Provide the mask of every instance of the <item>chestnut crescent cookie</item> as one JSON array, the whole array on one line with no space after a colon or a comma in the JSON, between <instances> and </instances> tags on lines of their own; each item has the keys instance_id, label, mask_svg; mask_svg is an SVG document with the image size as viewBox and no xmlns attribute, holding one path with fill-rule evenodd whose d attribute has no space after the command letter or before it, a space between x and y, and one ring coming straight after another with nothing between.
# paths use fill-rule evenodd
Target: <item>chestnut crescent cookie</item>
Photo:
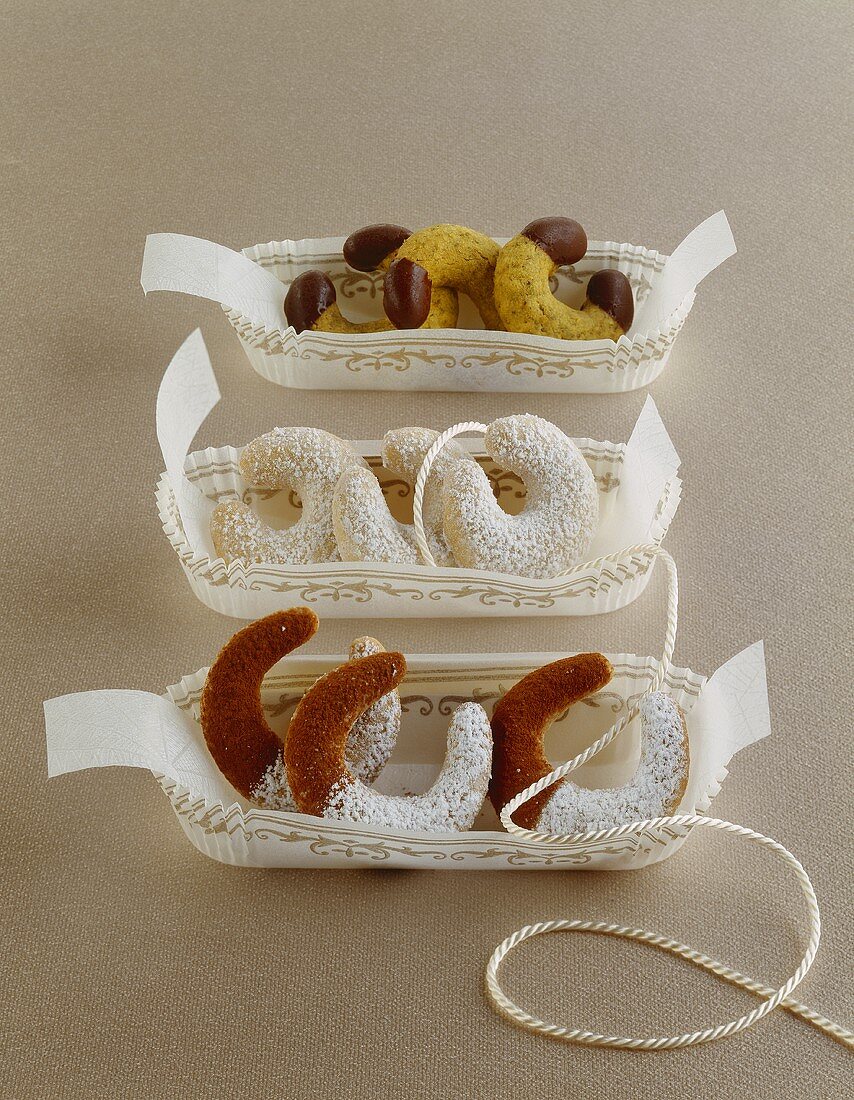
<instances>
[{"instance_id":1,"label":"chestnut crescent cookie","mask_svg":"<svg viewBox=\"0 0 854 1100\"><path fill-rule=\"evenodd\" d=\"M468 701L457 707L450 721L446 756L438 778L427 792L417 795L395 796L379 793L358 779L346 762L345 751L349 730L365 709L399 686L407 667L401 653L379 653L336 668L322 677L304 696L291 719L285 750L288 783L301 813L402 830L437 832L470 829L481 807L489 783L492 749L489 721L482 706Z\"/></svg>"},{"instance_id":2,"label":"chestnut crescent cookie","mask_svg":"<svg viewBox=\"0 0 854 1100\"><path fill-rule=\"evenodd\" d=\"M317 631L318 619L309 608L297 608L269 615L236 633L222 650L208 672L200 704L200 722L210 753L223 775L240 794L262 808L293 811L297 808L287 782L282 740L266 723L259 693L265 673L280 659L306 642ZM386 763L394 747L400 728L401 705L396 689L378 698L354 723L346 743L346 760L353 775L365 782L372 783ZM376 639L365 637L354 640L350 648L350 660L355 662L385 650Z\"/></svg>"},{"instance_id":3,"label":"chestnut crescent cookie","mask_svg":"<svg viewBox=\"0 0 854 1100\"><path fill-rule=\"evenodd\" d=\"M514 813L514 820L525 828L556 834L570 834L603 830L631 822L669 815L676 809L688 784L689 742L683 713L670 696L656 691L641 702L641 756L633 777L619 788L585 789L565 777L525 803ZM506 693L493 712L494 762L489 795L497 813L518 794L553 770L543 750L543 737L552 720L567 707L603 688L614 673L609 661L600 653L586 653L551 663L529 674Z\"/></svg>"},{"instance_id":4,"label":"chestnut crescent cookie","mask_svg":"<svg viewBox=\"0 0 854 1100\"><path fill-rule=\"evenodd\" d=\"M391 330L396 326L385 316L373 321L358 323L345 318L337 305L335 285L325 272L314 269L301 273L291 284L285 298L284 309L289 324L298 333L307 330L342 333L367 333ZM369 226L351 235L344 244L343 253L345 261L356 270L367 271L377 270L386 271L394 260L400 246L410 235L409 230L396 225L383 224ZM423 323L412 327L435 328L455 327L457 321L458 309L457 295L453 290L437 288Z\"/></svg>"},{"instance_id":5,"label":"chestnut crescent cookie","mask_svg":"<svg viewBox=\"0 0 854 1100\"><path fill-rule=\"evenodd\" d=\"M397 328L416 328L423 324L430 312L434 296L443 288L452 288L469 296L474 303L487 329L503 329L504 325L496 308L493 287L495 267L501 249L491 238L463 226L440 224L415 232L400 245L393 263L389 266L384 283L384 306L387 316Z\"/></svg>"}]
</instances>

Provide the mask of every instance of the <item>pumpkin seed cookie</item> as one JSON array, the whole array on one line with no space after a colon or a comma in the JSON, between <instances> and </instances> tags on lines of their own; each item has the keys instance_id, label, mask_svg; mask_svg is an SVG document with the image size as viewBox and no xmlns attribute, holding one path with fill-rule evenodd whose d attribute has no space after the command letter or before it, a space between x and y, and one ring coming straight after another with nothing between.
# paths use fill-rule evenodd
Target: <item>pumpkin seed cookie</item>
<instances>
[{"instance_id":1,"label":"pumpkin seed cookie","mask_svg":"<svg viewBox=\"0 0 854 1100\"><path fill-rule=\"evenodd\" d=\"M359 323L351 321L342 314L336 300L336 290L329 276L320 270L312 269L299 275L291 284L285 299L284 310L289 323L297 333L307 330L340 333L368 333L393 330L396 326L386 317ZM351 235L343 245L344 260L358 271L380 270L386 272L396 257L399 247L411 234L406 228L390 224L382 224L367 227ZM451 290L437 290L422 324L410 327L439 328L455 327L457 321L458 305L456 293Z\"/></svg>"},{"instance_id":2,"label":"pumpkin seed cookie","mask_svg":"<svg viewBox=\"0 0 854 1100\"><path fill-rule=\"evenodd\" d=\"M617 339L630 328L634 314L634 302L630 283L622 272L611 270L597 271L588 282L585 301L579 311L554 298L549 282L557 267L577 263L587 252L587 237L582 227L572 219L552 217L535 220L504 246L496 263L494 281L495 303L504 326L510 331L575 340Z\"/></svg>"}]
</instances>

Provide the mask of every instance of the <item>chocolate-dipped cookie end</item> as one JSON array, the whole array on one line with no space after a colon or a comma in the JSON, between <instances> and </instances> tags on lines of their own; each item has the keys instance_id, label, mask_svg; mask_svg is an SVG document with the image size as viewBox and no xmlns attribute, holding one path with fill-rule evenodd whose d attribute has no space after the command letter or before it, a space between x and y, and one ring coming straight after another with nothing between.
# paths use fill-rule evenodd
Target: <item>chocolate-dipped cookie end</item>
<instances>
[{"instance_id":1,"label":"chocolate-dipped cookie end","mask_svg":"<svg viewBox=\"0 0 854 1100\"><path fill-rule=\"evenodd\" d=\"M385 223L366 226L352 233L345 242L343 248L343 255L347 264L356 270L367 272L374 271L391 252L396 251L411 234L409 230L401 226Z\"/></svg>"},{"instance_id":2,"label":"chocolate-dipped cookie end","mask_svg":"<svg viewBox=\"0 0 854 1100\"><path fill-rule=\"evenodd\" d=\"M634 315L634 301L630 282L623 272L615 270L601 270L593 275L589 280L586 291L588 300L609 314L625 333L631 326Z\"/></svg>"},{"instance_id":3,"label":"chocolate-dipped cookie end","mask_svg":"<svg viewBox=\"0 0 854 1100\"><path fill-rule=\"evenodd\" d=\"M284 309L289 325L298 333L312 328L318 319L336 300L336 293L333 283L327 274L319 270L309 270L299 275L291 284L285 298Z\"/></svg>"},{"instance_id":4,"label":"chocolate-dipped cookie end","mask_svg":"<svg viewBox=\"0 0 854 1100\"><path fill-rule=\"evenodd\" d=\"M390 321L399 329L420 328L426 320L430 309L432 293L432 283L428 273L423 267L406 258L402 258L393 262L385 276L383 304L385 312Z\"/></svg>"},{"instance_id":5,"label":"chocolate-dipped cookie end","mask_svg":"<svg viewBox=\"0 0 854 1100\"><path fill-rule=\"evenodd\" d=\"M559 266L569 265L578 262L587 252L587 235L579 223L571 219L563 217L547 217L531 221L521 233L538 246Z\"/></svg>"}]
</instances>

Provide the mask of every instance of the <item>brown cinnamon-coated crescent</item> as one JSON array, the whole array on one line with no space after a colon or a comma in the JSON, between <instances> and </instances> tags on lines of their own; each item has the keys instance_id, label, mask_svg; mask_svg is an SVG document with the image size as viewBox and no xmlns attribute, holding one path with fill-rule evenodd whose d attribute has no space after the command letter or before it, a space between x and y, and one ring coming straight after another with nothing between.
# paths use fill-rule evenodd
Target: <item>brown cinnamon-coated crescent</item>
<instances>
[{"instance_id":1,"label":"brown cinnamon-coated crescent","mask_svg":"<svg viewBox=\"0 0 854 1100\"><path fill-rule=\"evenodd\" d=\"M350 729L362 713L400 683L406 672L405 658L398 652L381 652L337 667L319 679L301 700L290 722L285 750L288 783L298 808L302 813L323 816L331 792L338 784L349 784L355 781L345 761L345 749Z\"/></svg>"},{"instance_id":2,"label":"brown cinnamon-coated crescent","mask_svg":"<svg viewBox=\"0 0 854 1100\"><path fill-rule=\"evenodd\" d=\"M300 607L272 614L248 626L234 635L221 651L208 673L200 702L200 720L207 745L218 767L231 784L246 798L253 798L253 791L282 753L282 742L266 722L261 704L260 689L265 674L277 661L309 640L318 628L318 618L309 608Z\"/></svg>"},{"instance_id":3,"label":"brown cinnamon-coated crescent","mask_svg":"<svg viewBox=\"0 0 854 1100\"><path fill-rule=\"evenodd\" d=\"M613 668L605 656L596 652L580 654L551 663L529 674L508 691L496 705L491 722L494 744L492 777L489 788L489 796L497 813L517 794L553 770L543 750L543 736L553 718L574 703L601 689L612 679ZM516 822L526 828L535 828L543 808L560 784L560 780L521 806L514 816Z\"/></svg>"}]
</instances>

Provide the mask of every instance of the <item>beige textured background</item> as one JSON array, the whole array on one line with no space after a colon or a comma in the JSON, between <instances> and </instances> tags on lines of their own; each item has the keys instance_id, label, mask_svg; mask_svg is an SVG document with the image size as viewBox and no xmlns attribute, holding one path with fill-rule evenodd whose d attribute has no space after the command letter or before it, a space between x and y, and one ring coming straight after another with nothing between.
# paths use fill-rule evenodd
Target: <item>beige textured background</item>
<instances>
[{"instance_id":1,"label":"beige textured background","mask_svg":"<svg viewBox=\"0 0 854 1100\"><path fill-rule=\"evenodd\" d=\"M565 1048L515 1031L484 1005L480 977L491 947L522 922L561 914L628 921L672 933L769 982L784 978L802 951L804 922L794 886L752 851L722 837L697 836L672 862L636 874L243 872L206 861L188 845L151 777L122 769L46 781L41 699L72 690L117 686L156 690L209 661L234 627L193 601L157 521L151 495L160 464L152 423L156 388L171 353L201 323L225 397L197 444L241 442L277 423L313 424L365 438L404 422L448 423L531 409L574 433L623 440L645 398L310 394L276 389L253 374L217 306L171 295L144 299L137 282L145 233L173 229L233 244L345 232L371 220L454 221L506 233L547 212L577 216L592 235L671 249L701 218L724 206L740 250L705 286L654 395L683 459L686 493L669 542L682 570L680 662L708 673L748 642L765 637L775 735L737 760L715 811L775 835L804 859L824 907L825 941L801 997L850 1025L851 929L847 617L842 580L851 516L842 467L850 368L834 350L848 324L851 259L838 247L849 219L845 59L852 32L843 4L693 4L339 3L6 3L2 4L0 95L5 322L2 329L4 679L8 694L2 743L5 966L0 1011L7 1044L0 1089L8 1097L492 1097L837 1096L850 1068L841 1048L779 1012L743 1036L689 1052L641 1056ZM507 967L507 984L523 1002L565 1021L628 1030L700 1028L742 1012L752 999L641 947L557 937L525 948ZM611 648L659 652L662 578L634 608L604 620L361 623L404 651ZM355 628L327 620L313 646L337 652Z\"/></svg>"}]
</instances>

